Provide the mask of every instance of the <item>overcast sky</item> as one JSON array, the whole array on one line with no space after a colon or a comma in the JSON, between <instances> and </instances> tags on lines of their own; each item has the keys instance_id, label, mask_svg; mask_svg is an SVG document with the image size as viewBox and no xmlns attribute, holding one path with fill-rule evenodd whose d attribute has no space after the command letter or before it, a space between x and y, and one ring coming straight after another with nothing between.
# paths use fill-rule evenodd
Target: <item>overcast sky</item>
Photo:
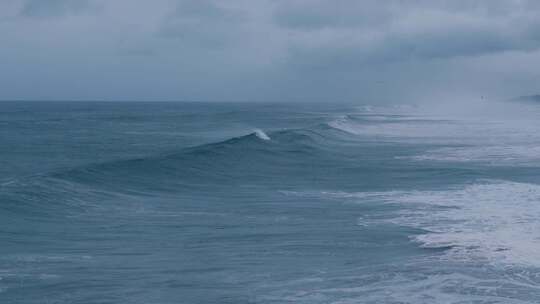
<instances>
[{"instance_id":1,"label":"overcast sky","mask_svg":"<svg viewBox=\"0 0 540 304\"><path fill-rule=\"evenodd\" d=\"M501 98L540 92L540 1L500 0L439 1L435 0L220 0L0 0L0 99L93 100L329 101L394 102L478 97Z\"/></svg>"}]
</instances>

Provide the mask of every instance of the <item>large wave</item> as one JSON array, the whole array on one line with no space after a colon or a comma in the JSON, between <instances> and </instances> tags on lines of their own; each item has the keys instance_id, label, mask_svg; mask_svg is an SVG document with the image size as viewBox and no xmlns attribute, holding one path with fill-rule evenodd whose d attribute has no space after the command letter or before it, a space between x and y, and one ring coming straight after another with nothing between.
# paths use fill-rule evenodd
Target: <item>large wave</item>
<instances>
[{"instance_id":1,"label":"large wave","mask_svg":"<svg viewBox=\"0 0 540 304\"><path fill-rule=\"evenodd\" d=\"M0 197L3 202L0 208L9 213L24 211L26 217L42 215L63 214L87 209L97 201L110 200L122 196L140 196L163 195L167 193L187 193L191 191L204 191L209 187L221 189L236 185L249 183L286 176L292 180L303 178L290 172L301 171L304 164L318 163L325 159L337 161L338 155L333 155L339 142L345 139L334 136L335 131L321 126L310 129L301 129L277 131L268 135L261 130L243 136L230 138L220 142L205 144L172 152L141 158L111 161L70 168L64 168L36 175L14 178L2 183Z\"/></svg>"}]
</instances>

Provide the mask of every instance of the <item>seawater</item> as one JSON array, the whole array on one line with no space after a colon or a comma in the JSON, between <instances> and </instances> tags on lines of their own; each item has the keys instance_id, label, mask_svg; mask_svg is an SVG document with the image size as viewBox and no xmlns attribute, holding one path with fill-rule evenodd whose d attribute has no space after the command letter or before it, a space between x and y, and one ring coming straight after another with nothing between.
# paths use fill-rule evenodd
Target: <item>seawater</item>
<instances>
[{"instance_id":1,"label":"seawater","mask_svg":"<svg viewBox=\"0 0 540 304\"><path fill-rule=\"evenodd\" d=\"M418 106L372 106L320 104L81 102L0 102L0 303L411 303L540 303L540 124L536 105L484 105L477 111L439 111Z\"/></svg>"}]
</instances>

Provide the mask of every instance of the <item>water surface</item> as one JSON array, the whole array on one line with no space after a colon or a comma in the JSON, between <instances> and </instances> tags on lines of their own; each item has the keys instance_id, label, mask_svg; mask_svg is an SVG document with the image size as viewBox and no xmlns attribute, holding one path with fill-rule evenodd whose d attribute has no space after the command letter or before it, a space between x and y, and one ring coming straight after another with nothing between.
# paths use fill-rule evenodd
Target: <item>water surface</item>
<instances>
[{"instance_id":1,"label":"water surface","mask_svg":"<svg viewBox=\"0 0 540 304\"><path fill-rule=\"evenodd\" d=\"M187 103L134 103L1 102L0 108L0 303L404 303L536 303L540 301L540 127L534 106L509 112L479 115L443 114L418 107L297 104Z\"/></svg>"}]
</instances>

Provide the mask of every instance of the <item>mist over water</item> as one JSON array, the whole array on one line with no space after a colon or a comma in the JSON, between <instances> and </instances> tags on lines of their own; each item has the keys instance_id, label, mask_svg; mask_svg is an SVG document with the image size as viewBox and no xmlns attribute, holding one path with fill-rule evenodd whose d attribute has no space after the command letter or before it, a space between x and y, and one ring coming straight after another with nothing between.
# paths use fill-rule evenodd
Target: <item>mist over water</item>
<instances>
[{"instance_id":1,"label":"mist over water","mask_svg":"<svg viewBox=\"0 0 540 304\"><path fill-rule=\"evenodd\" d=\"M1 103L0 116L0 303L19 303L535 303L540 301L540 173L540 137L539 106L533 103L497 102L482 100L386 106L367 105L208 103Z\"/></svg>"}]
</instances>

